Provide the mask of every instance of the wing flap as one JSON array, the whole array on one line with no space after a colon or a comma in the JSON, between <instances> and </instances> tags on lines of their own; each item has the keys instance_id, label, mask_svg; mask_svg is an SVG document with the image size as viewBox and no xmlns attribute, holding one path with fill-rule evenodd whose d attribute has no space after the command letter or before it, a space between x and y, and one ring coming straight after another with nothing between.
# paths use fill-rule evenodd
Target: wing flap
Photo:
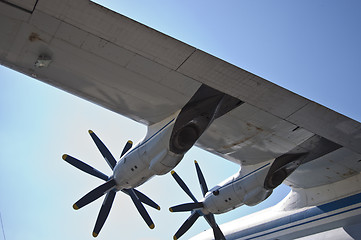
<instances>
[{"instance_id":1,"label":"wing flap","mask_svg":"<svg viewBox=\"0 0 361 240\"><path fill-rule=\"evenodd\" d=\"M260 110L250 105L245 103L232 111L221 118L216 120L204 134L198 142L199 146L238 164L250 165L255 164L275 158L290 151L314 135L314 134L308 131L290 123L273 115Z\"/></svg>"},{"instance_id":2,"label":"wing flap","mask_svg":"<svg viewBox=\"0 0 361 240\"><path fill-rule=\"evenodd\" d=\"M325 107L313 102L309 101L309 103L301 109L290 116L286 120L317 134L346 147L360 154L361 154L361 124L355 120L351 119Z\"/></svg>"}]
</instances>

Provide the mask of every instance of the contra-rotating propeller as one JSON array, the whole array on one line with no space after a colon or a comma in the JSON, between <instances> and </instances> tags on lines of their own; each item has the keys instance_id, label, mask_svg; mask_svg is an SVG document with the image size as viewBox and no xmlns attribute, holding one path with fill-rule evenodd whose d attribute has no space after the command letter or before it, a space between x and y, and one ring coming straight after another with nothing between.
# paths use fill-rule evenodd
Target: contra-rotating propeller
<instances>
[{"instance_id":1,"label":"contra-rotating propeller","mask_svg":"<svg viewBox=\"0 0 361 240\"><path fill-rule=\"evenodd\" d=\"M83 207L106 194L106 195L97 218L93 232L93 236L97 237L107 218L114 200L117 190L115 181L113 177L109 177L103 173L83 162L71 156L64 154L62 157L65 161L77 168L91 175L106 181L106 182L88 193L74 204L73 207L76 210ZM151 230L154 228L154 224L142 203L146 204L160 211L160 207L153 201L145 195L134 188L120 190L130 196L138 211ZM117 162L106 146L104 144L93 131L89 130L90 135L102 155L112 170L113 170ZM132 147L132 142L128 141L122 152L121 157Z\"/></svg>"},{"instance_id":2,"label":"contra-rotating propeller","mask_svg":"<svg viewBox=\"0 0 361 240\"><path fill-rule=\"evenodd\" d=\"M175 206L168 209L172 212L178 212L191 211L191 214L175 234L173 238L176 240L182 236L186 232L190 229L190 228L200 216L204 217L212 229L213 231L215 240L225 240L225 237L216 222L213 214L211 213L203 214L202 209L204 206L202 202L198 202L187 186L184 182L178 175L174 170L171 173L173 177L180 186L185 192L193 201L192 203L188 203ZM201 188L204 197L208 191L208 188L204 177L197 161L194 161L198 178Z\"/></svg>"}]
</instances>

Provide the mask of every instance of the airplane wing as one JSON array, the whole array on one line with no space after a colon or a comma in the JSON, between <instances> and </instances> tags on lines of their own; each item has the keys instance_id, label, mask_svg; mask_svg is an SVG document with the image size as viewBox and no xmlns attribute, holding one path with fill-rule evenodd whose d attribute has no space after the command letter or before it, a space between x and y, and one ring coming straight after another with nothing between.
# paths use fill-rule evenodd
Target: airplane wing
<instances>
[{"instance_id":1,"label":"airplane wing","mask_svg":"<svg viewBox=\"0 0 361 240\"><path fill-rule=\"evenodd\" d=\"M148 125L160 121L183 107L202 84L209 86L241 100L244 104L216 120L197 142L197 146L241 165L253 165L274 158L306 152L313 154L285 181L290 187L306 189L340 181L359 174L361 170L361 124L349 118L276 85L245 70L224 61L92 2L87 0L29 0L23 1L9 0L0 2L0 60L1 64L137 121Z\"/></svg>"}]
</instances>

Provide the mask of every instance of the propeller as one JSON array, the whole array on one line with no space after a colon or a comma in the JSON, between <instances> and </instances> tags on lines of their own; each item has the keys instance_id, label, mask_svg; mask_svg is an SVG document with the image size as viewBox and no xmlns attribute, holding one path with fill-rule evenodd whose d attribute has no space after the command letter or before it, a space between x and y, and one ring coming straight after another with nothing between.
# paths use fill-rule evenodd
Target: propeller
<instances>
[{"instance_id":1,"label":"propeller","mask_svg":"<svg viewBox=\"0 0 361 240\"><path fill-rule=\"evenodd\" d=\"M181 237L184 233L188 231L199 217L203 216L213 230L215 240L225 240L225 237L216 222L213 214L211 213L204 214L202 211L204 205L202 202L198 202L187 186L184 182L174 170L171 173L173 177L179 185L184 191L193 201L192 203L186 203L171 207L168 209L172 212L178 212L191 211L191 214L174 235L173 239L176 240ZM204 197L208 191L208 188L205 179L197 161L194 161L198 178L201 188L203 196Z\"/></svg>"},{"instance_id":2,"label":"propeller","mask_svg":"<svg viewBox=\"0 0 361 240\"><path fill-rule=\"evenodd\" d=\"M88 193L74 204L73 209L77 210L85 206L106 194L100 210L93 230L93 237L97 237L103 226L108 216L114 200L117 191L115 179L106 175L98 170L79 160L69 155L65 154L61 157L68 163L86 173L103 180L106 182ZM143 203L155 209L160 210L159 206L147 196L135 189L132 188L120 190L130 196L138 211L151 230L155 227L153 222L143 205ZM114 169L117 163L115 159L103 142L98 137L93 131L89 130L90 135L100 152L112 170ZM120 157L121 157L130 150L133 144L132 141L128 141L124 147Z\"/></svg>"},{"instance_id":3,"label":"propeller","mask_svg":"<svg viewBox=\"0 0 361 240\"><path fill-rule=\"evenodd\" d=\"M120 158L127 152L130 150L133 144L134 143L130 140L128 140L128 141L124 147L122 152L120 156Z\"/></svg>"}]
</instances>

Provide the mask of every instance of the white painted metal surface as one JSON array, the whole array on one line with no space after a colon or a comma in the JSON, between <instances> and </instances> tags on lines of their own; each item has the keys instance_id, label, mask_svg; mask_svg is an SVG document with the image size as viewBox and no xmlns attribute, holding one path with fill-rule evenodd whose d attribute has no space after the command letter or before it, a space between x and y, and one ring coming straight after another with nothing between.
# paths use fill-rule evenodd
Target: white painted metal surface
<instances>
[{"instance_id":1,"label":"white painted metal surface","mask_svg":"<svg viewBox=\"0 0 361 240\"><path fill-rule=\"evenodd\" d=\"M170 137L174 126L175 120L179 113L179 111L162 121L149 127L147 134L142 141L124 156L120 160L115 167L113 172L113 176L117 184L117 189L120 190L124 189L135 188L146 182L155 175L162 175L167 173L175 167L180 162L184 155L185 154L177 154L170 152L169 147Z\"/></svg>"}]
</instances>

